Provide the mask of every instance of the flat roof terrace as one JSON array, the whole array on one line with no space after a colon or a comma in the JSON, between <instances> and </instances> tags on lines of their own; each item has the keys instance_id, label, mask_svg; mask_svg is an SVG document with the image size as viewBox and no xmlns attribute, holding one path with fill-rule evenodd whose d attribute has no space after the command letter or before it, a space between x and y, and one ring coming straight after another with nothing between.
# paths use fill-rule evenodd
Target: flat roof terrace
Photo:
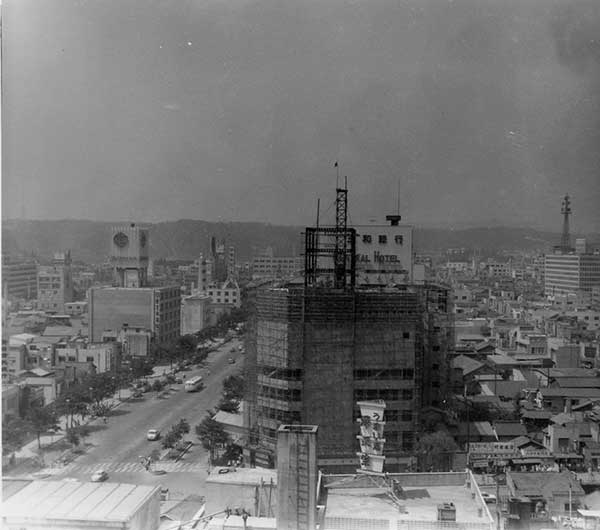
<instances>
[{"instance_id":1,"label":"flat roof terrace","mask_svg":"<svg viewBox=\"0 0 600 530\"><path fill-rule=\"evenodd\" d=\"M464 473L453 473L390 474L387 478L397 480L402 488L402 493L397 494L397 502L388 494L389 488L379 486L373 481L371 485L362 477L353 479L346 475L338 481L332 481L333 476L327 476L326 483L327 495L324 526L325 530L335 529L340 530L354 528L359 519L362 528L380 530L406 528L444 528L457 524L460 528L477 529L492 529L493 520L474 480L469 482L469 474ZM438 521L438 505L453 503L456 513L456 523Z\"/></svg>"}]
</instances>

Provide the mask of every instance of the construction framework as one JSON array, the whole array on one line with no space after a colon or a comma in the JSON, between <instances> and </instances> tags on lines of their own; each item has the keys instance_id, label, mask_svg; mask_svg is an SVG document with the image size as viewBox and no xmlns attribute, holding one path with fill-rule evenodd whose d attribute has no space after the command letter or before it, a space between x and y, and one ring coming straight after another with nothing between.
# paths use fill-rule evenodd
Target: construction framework
<instances>
[{"instance_id":1,"label":"construction framework","mask_svg":"<svg viewBox=\"0 0 600 530\"><path fill-rule=\"evenodd\" d=\"M453 323L447 288L431 285L409 285L403 289L363 288L348 289L288 287L264 290L257 296L254 352L247 351L256 367L254 392L249 397L248 409L253 411L254 442L259 452L274 454L277 427L282 423L315 424L320 425L319 456L326 459L333 455L355 458L355 402L360 395L370 399L384 398L389 403L388 416L390 439L385 448L397 460L409 456L421 430L422 410L427 407L441 407L448 379L446 359L453 346ZM264 455L257 463L265 465L273 463Z\"/></svg>"}]
</instances>

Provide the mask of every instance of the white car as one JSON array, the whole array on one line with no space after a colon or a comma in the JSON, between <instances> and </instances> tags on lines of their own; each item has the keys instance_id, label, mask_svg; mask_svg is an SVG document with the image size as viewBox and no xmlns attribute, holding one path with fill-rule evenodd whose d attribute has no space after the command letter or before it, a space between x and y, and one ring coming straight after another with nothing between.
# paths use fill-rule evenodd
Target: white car
<instances>
[{"instance_id":1,"label":"white car","mask_svg":"<svg viewBox=\"0 0 600 530\"><path fill-rule=\"evenodd\" d=\"M496 495L485 492L483 492L481 493L483 500L487 503L496 503L497 501Z\"/></svg>"},{"instance_id":2,"label":"white car","mask_svg":"<svg viewBox=\"0 0 600 530\"><path fill-rule=\"evenodd\" d=\"M151 441L155 441L159 439L160 437L160 430L156 429L149 429L147 433L147 440Z\"/></svg>"},{"instance_id":3,"label":"white car","mask_svg":"<svg viewBox=\"0 0 600 530\"><path fill-rule=\"evenodd\" d=\"M91 479L92 482L102 482L108 479L108 475L106 471L102 470L98 470L92 474Z\"/></svg>"}]
</instances>

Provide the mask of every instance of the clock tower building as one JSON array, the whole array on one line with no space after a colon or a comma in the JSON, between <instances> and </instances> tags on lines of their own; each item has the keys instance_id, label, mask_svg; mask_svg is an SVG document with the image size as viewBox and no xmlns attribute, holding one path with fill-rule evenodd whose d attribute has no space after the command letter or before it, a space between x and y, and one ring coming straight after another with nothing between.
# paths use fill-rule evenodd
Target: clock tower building
<instances>
[{"instance_id":1,"label":"clock tower building","mask_svg":"<svg viewBox=\"0 0 600 530\"><path fill-rule=\"evenodd\" d=\"M134 288L147 287L147 273L149 261L149 246L148 229L139 227L133 223L129 225L119 226L113 227L111 231L110 252L110 261L113 266L116 283L118 287Z\"/></svg>"}]
</instances>

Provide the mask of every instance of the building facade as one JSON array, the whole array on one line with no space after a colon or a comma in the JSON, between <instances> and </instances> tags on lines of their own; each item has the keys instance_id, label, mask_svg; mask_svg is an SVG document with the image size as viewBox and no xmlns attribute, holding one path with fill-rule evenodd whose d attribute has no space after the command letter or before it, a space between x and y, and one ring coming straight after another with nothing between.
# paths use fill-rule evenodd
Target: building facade
<instances>
[{"instance_id":1,"label":"building facade","mask_svg":"<svg viewBox=\"0 0 600 530\"><path fill-rule=\"evenodd\" d=\"M252 261L251 272L253 278L278 277L286 278L302 272L303 268L303 257L275 257L267 255L261 256L255 256Z\"/></svg>"},{"instance_id":2,"label":"building facade","mask_svg":"<svg viewBox=\"0 0 600 530\"><path fill-rule=\"evenodd\" d=\"M61 365L67 363L82 363L86 362L94 365L96 373L115 372L119 366L121 349L119 344L114 343L92 344L86 344L84 348L79 346L56 348L56 364Z\"/></svg>"},{"instance_id":3,"label":"building facade","mask_svg":"<svg viewBox=\"0 0 600 530\"><path fill-rule=\"evenodd\" d=\"M89 289L88 314L89 338L91 342L101 342L103 333L110 330L118 334L124 327L148 329L153 333L154 340L158 342L167 342L178 339L180 332L180 315L181 295L180 286L167 286L163 287L123 288L110 287Z\"/></svg>"},{"instance_id":4,"label":"building facade","mask_svg":"<svg viewBox=\"0 0 600 530\"><path fill-rule=\"evenodd\" d=\"M145 287L147 284L149 256L149 234L147 229L137 226L134 222L129 225L115 226L112 230L109 255L110 255L110 262L113 268L115 281L118 287L126 287L130 288Z\"/></svg>"},{"instance_id":5,"label":"building facade","mask_svg":"<svg viewBox=\"0 0 600 530\"><path fill-rule=\"evenodd\" d=\"M181 331L182 335L191 334L200 331L209 325L210 321L211 296L206 295L197 294L182 298L181 315Z\"/></svg>"},{"instance_id":6,"label":"building facade","mask_svg":"<svg viewBox=\"0 0 600 530\"><path fill-rule=\"evenodd\" d=\"M65 313L65 304L73 301L73 283L70 251L63 252L55 253L52 264L45 266L39 266L37 276L37 292L38 308L47 311Z\"/></svg>"},{"instance_id":7,"label":"building facade","mask_svg":"<svg viewBox=\"0 0 600 530\"><path fill-rule=\"evenodd\" d=\"M2 280L3 292L7 297L28 300L37 298L37 263L33 260L21 259L9 256L2 256Z\"/></svg>"},{"instance_id":8,"label":"building facade","mask_svg":"<svg viewBox=\"0 0 600 530\"><path fill-rule=\"evenodd\" d=\"M423 407L440 407L446 393L447 371L446 358L454 343L449 293L446 289L430 285L412 286L395 289L358 288L353 290L284 288L263 290L257 296L255 316L249 321L250 333L246 347L248 365L255 366L255 374L251 374L250 395L247 418L258 461L262 459L267 462L274 457L277 430L280 424L304 424L319 425L319 465L341 469L345 465L356 466L357 441L356 436L357 401L383 399L386 403L386 464L400 466L408 464L418 434Z\"/></svg>"},{"instance_id":9,"label":"building facade","mask_svg":"<svg viewBox=\"0 0 600 530\"><path fill-rule=\"evenodd\" d=\"M596 287L600 287L600 254L555 253L546 255L545 258L544 277L545 295L550 296L566 294L576 294L580 291L591 291Z\"/></svg>"}]
</instances>

